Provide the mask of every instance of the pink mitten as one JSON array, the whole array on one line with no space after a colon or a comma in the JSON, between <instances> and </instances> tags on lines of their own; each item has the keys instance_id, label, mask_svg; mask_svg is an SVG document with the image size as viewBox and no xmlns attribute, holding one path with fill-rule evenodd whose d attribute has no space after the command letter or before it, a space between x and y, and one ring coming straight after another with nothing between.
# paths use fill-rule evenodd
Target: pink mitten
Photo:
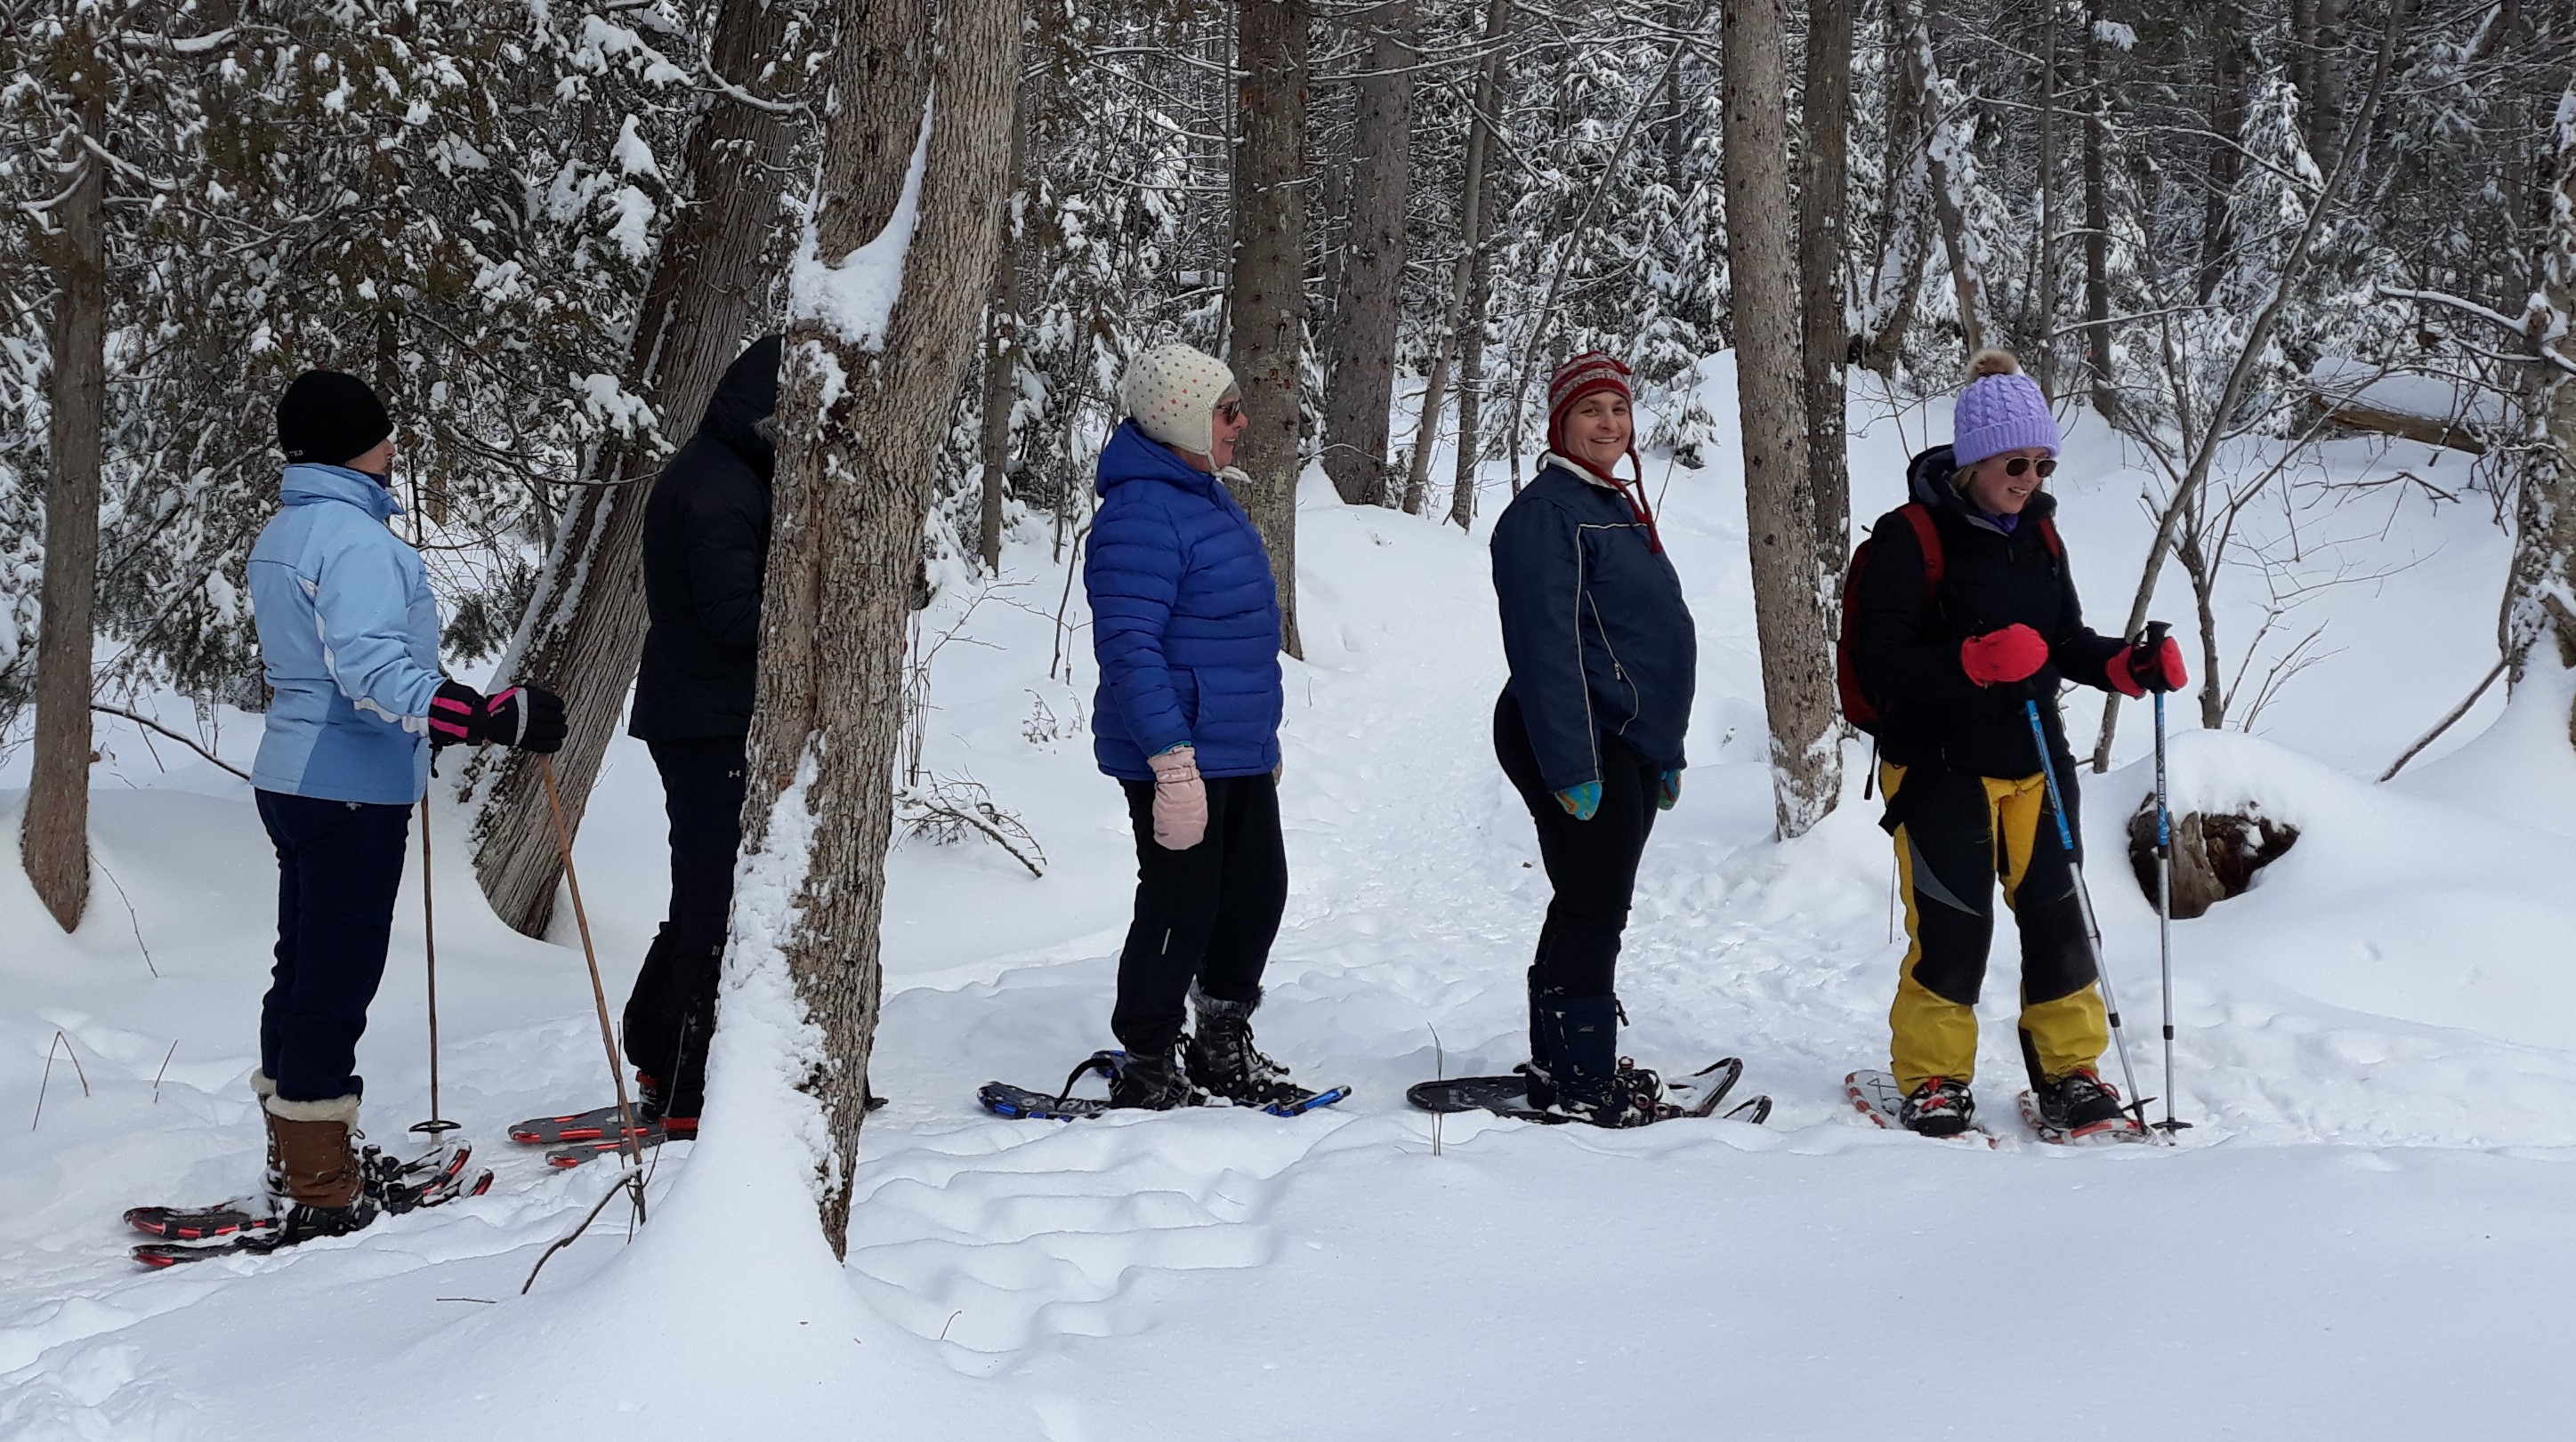
<instances>
[{"instance_id":1,"label":"pink mitten","mask_svg":"<svg viewBox=\"0 0 2576 1442\"><path fill-rule=\"evenodd\" d=\"M1196 767L1194 748L1184 747L1147 758L1156 778L1152 812L1154 840L1165 849L1180 851L1196 847L1204 838L1208 817L1205 787Z\"/></svg>"}]
</instances>

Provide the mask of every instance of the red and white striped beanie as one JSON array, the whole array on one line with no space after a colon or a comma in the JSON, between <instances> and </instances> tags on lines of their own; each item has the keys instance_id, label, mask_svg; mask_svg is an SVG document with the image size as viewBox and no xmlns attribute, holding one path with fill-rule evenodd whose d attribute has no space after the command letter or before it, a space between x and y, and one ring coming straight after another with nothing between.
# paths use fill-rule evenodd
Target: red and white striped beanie
<instances>
[{"instance_id":1,"label":"red and white striped beanie","mask_svg":"<svg viewBox=\"0 0 2576 1442\"><path fill-rule=\"evenodd\" d=\"M1232 371L1222 362L1186 344L1170 343L1152 348L1131 361L1119 384L1119 401L1147 436L1169 447L1204 455L1212 451L1212 422L1215 405L1237 384Z\"/></svg>"},{"instance_id":2,"label":"red and white striped beanie","mask_svg":"<svg viewBox=\"0 0 2576 1442\"><path fill-rule=\"evenodd\" d=\"M1570 454L1562 435L1563 422L1574 406L1587 396L1610 391L1633 404L1630 367L1605 352L1594 351L1575 356L1556 369L1549 382L1548 449L1561 455Z\"/></svg>"}]
</instances>

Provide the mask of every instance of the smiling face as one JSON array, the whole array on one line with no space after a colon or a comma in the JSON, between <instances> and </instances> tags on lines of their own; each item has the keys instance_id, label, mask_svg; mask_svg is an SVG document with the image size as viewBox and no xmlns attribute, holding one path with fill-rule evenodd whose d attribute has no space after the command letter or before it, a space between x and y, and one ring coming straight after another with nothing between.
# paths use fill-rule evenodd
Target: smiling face
<instances>
[{"instance_id":1,"label":"smiling face","mask_svg":"<svg viewBox=\"0 0 2576 1442\"><path fill-rule=\"evenodd\" d=\"M1572 456L1606 476L1627 452L1634 432L1628 399L1604 390L1584 397L1564 417L1561 435Z\"/></svg>"},{"instance_id":2,"label":"smiling face","mask_svg":"<svg viewBox=\"0 0 2576 1442\"><path fill-rule=\"evenodd\" d=\"M1238 441L1249 424L1238 390L1229 389L1215 407L1211 419L1211 471L1224 469L1233 463Z\"/></svg>"},{"instance_id":3,"label":"smiling face","mask_svg":"<svg viewBox=\"0 0 2576 1442\"><path fill-rule=\"evenodd\" d=\"M1970 501L1990 516L2019 515L2043 482L2039 463L2051 457L2046 448L2022 448L2002 452L1978 462L1964 473L1961 489ZM2018 475L2011 474L2011 462L2017 459L2028 462Z\"/></svg>"}]
</instances>

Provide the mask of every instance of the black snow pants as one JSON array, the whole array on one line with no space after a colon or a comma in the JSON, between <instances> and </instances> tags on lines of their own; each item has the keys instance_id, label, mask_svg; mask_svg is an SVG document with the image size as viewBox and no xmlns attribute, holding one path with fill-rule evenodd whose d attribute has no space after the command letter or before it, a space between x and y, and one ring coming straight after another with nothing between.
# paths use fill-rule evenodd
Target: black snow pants
<instances>
[{"instance_id":1,"label":"black snow pants","mask_svg":"<svg viewBox=\"0 0 2576 1442\"><path fill-rule=\"evenodd\" d=\"M318 1102L362 1094L364 1080L354 1073L356 1048L385 969L393 914L401 883L412 807L308 798L263 789L256 792L256 806L276 850L280 875L278 934L271 985L262 1002L259 1063L285 1101Z\"/></svg>"},{"instance_id":2,"label":"black snow pants","mask_svg":"<svg viewBox=\"0 0 2576 1442\"><path fill-rule=\"evenodd\" d=\"M662 1084L668 1116L694 1119L703 1107L707 1045L713 1031L745 792L747 737L717 737L647 742L664 785L669 830L671 893L667 918L649 949L623 1014L624 1049L637 1070Z\"/></svg>"},{"instance_id":3,"label":"black snow pants","mask_svg":"<svg viewBox=\"0 0 2576 1442\"><path fill-rule=\"evenodd\" d=\"M1581 821L1566 812L1543 782L1518 701L1506 690L1498 700L1494 720L1495 749L1503 771L1522 796L1536 826L1542 860L1553 890L1530 973L1532 996L1595 997L1615 995L1615 973L1640 858L1656 819L1660 771L1617 737L1600 737L1602 797L1594 817Z\"/></svg>"},{"instance_id":4,"label":"black snow pants","mask_svg":"<svg viewBox=\"0 0 2576 1442\"><path fill-rule=\"evenodd\" d=\"M1133 920L1120 957L1112 1030L1123 1047L1137 1053L1168 1051L1184 1030L1186 997L1194 980L1209 997L1254 1003L1285 906L1288 876L1275 779L1265 775L1205 779L1209 823L1201 844L1182 852L1165 849L1153 839L1153 782L1123 781L1137 844L1139 878Z\"/></svg>"}]
</instances>

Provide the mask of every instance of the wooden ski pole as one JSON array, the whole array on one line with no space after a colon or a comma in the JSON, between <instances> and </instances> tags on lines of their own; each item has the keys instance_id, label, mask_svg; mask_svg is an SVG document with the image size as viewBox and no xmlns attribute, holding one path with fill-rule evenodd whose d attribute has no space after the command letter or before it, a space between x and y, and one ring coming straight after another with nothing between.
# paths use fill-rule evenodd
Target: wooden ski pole
<instances>
[{"instance_id":1,"label":"wooden ski pole","mask_svg":"<svg viewBox=\"0 0 2576 1442\"><path fill-rule=\"evenodd\" d=\"M441 1102L440 1049L435 960L434 891L432 867L430 796L424 794L420 804L422 844L422 879L430 1068L431 1117L412 1126L409 1131L428 1135L435 1141L461 1124L444 1118Z\"/></svg>"},{"instance_id":2,"label":"wooden ski pole","mask_svg":"<svg viewBox=\"0 0 2576 1442\"><path fill-rule=\"evenodd\" d=\"M604 989L574 863L572 843L548 754L539 754L538 761L592 986L602 1041L617 1099L623 1149L634 1168L632 1185L638 1221L645 1219L645 1201L642 1183L642 1150L608 1013Z\"/></svg>"}]
</instances>

